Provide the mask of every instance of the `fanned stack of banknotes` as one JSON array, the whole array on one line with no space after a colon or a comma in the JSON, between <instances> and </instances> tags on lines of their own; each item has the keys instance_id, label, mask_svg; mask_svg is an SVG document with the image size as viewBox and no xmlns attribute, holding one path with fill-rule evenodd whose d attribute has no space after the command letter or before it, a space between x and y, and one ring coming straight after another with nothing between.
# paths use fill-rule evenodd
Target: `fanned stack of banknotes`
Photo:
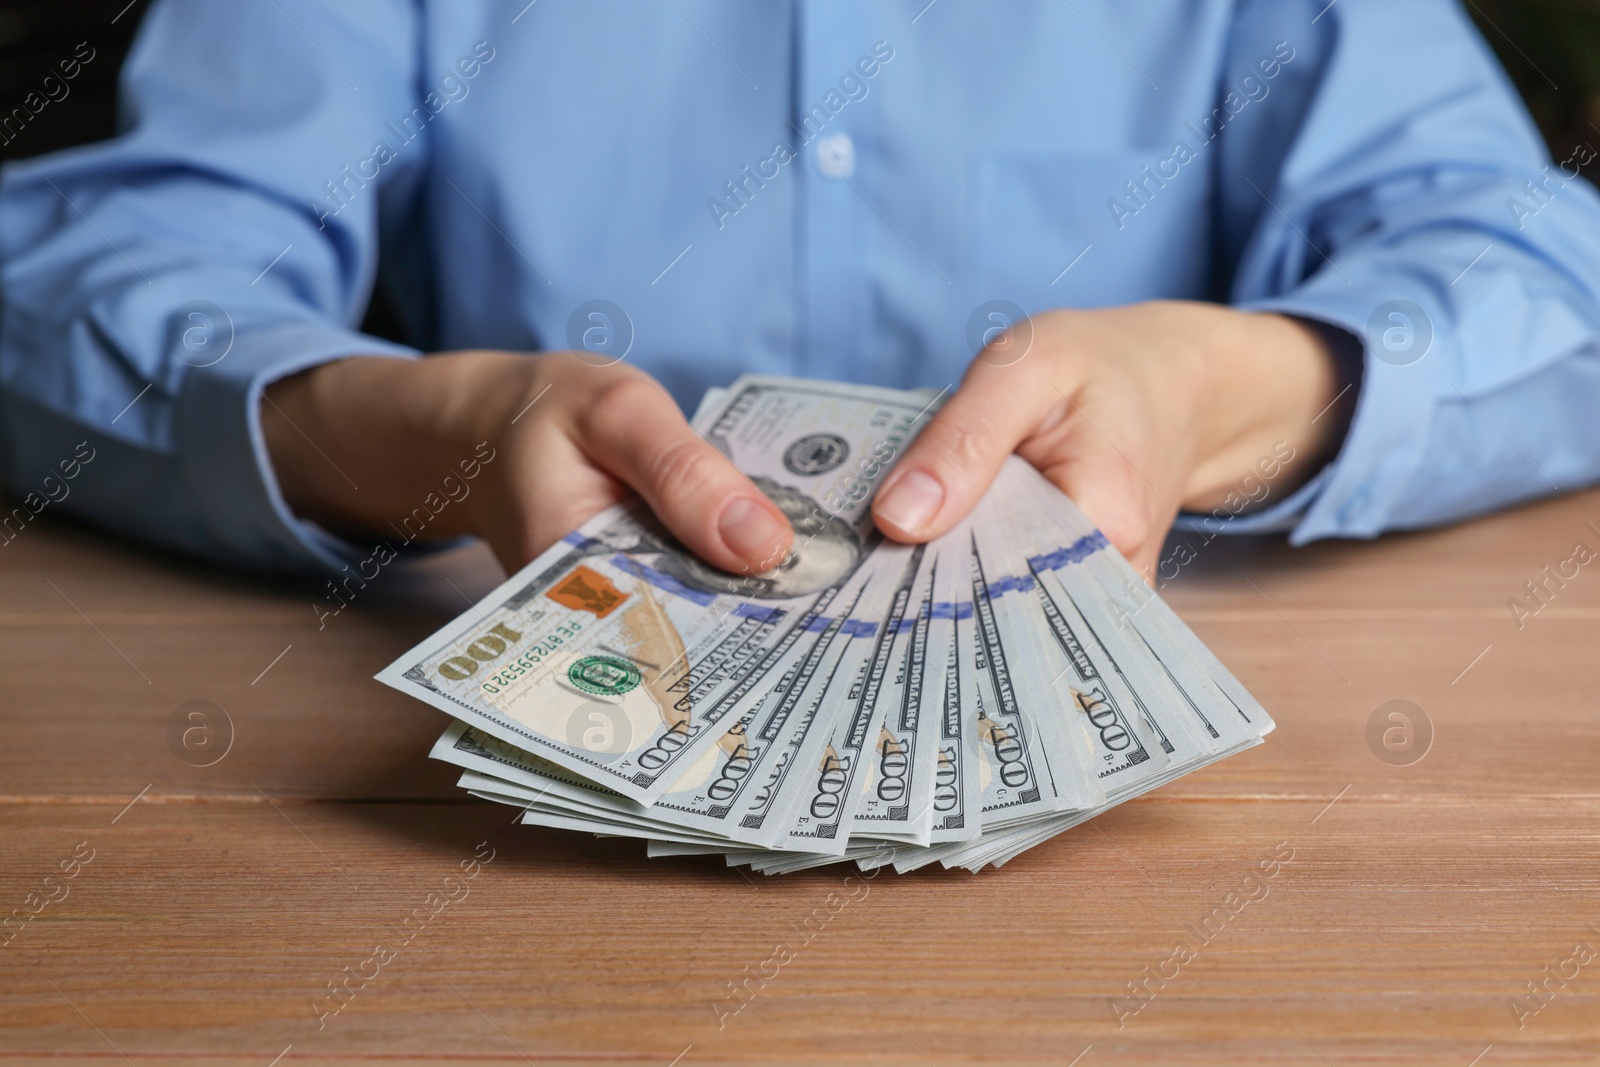
<instances>
[{"instance_id":1,"label":"fanned stack of banknotes","mask_svg":"<svg viewBox=\"0 0 1600 1067\"><path fill-rule=\"evenodd\" d=\"M815 381L749 376L707 395L693 421L699 430L782 508L795 528L794 550L775 571L741 575L713 569L690 554L638 504L617 506L593 518L377 677L455 717L431 754L464 769L459 784L473 795L523 808L523 823L646 840L650 856L712 854L772 875L848 860L866 869L995 866L1121 802L1258 742L1274 725L1263 709L1063 494L1014 456L968 520L936 541L911 547L880 538L869 515L873 494L939 403L934 395Z\"/></svg>"}]
</instances>

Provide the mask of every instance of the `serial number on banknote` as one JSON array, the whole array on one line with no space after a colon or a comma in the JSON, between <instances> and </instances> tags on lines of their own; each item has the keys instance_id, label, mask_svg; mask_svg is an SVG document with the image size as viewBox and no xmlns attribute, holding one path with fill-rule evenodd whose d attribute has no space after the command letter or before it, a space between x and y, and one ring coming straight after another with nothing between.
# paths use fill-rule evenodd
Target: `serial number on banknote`
<instances>
[{"instance_id":1,"label":"serial number on banknote","mask_svg":"<svg viewBox=\"0 0 1600 1067\"><path fill-rule=\"evenodd\" d=\"M580 620L570 620L560 624L509 663L503 665L481 684L482 691L496 693L537 665L584 629ZM442 662L438 668L439 675L451 680L463 680L476 672L481 664L493 663L523 636L502 623L482 635L465 649L466 655L452 657Z\"/></svg>"}]
</instances>

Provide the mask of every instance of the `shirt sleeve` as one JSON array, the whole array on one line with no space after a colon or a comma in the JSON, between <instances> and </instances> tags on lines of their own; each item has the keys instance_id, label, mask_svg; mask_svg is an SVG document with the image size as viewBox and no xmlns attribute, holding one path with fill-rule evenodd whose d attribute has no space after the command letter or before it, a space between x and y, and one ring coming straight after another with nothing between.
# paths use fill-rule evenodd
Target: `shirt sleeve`
<instances>
[{"instance_id":1,"label":"shirt sleeve","mask_svg":"<svg viewBox=\"0 0 1600 1067\"><path fill-rule=\"evenodd\" d=\"M363 554L288 511L263 446L259 417L262 389L277 379L325 361L358 354L414 357L414 351L360 333L357 327L376 277L378 209L408 195L427 159L425 133L387 159L363 149L415 105L416 12L405 0L296 0L219 4L204 0L163 0L151 9L121 76L121 134L114 140L10 166L0 181L0 478L24 501L71 459L93 453L55 506L139 539L238 566L282 570L336 567Z\"/></svg>"},{"instance_id":2,"label":"shirt sleeve","mask_svg":"<svg viewBox=\"0 0 1600 1067\"><path fill-rule=\"evenodd\" d=\"M1330 536L1360 537L1447 522L1600 479L1600 448L1591 426L1600 401L1600 198L1579 173L1596 155L1585 143L1553 163L1500 68L1458 6L1445 0L1246 1L1240 9L1218 106L1233 119L1217 139L1219 258L1234 306L1292 314L1346 331L1364 347L1353 418L1336 458L1301 490L1221 525L1232 533L1290 529L1293 544Z\"/></svg>"}]
</instances>

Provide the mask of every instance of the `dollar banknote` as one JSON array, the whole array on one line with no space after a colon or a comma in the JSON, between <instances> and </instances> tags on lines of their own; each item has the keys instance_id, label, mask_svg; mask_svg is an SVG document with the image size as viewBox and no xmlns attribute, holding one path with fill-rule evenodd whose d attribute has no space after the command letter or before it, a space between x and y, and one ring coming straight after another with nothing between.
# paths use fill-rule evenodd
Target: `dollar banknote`
<instances>
[{"instance_id":1,"label":"dollar banknote","mask_svg":"<svg viewBox=\"0 0 1600 1067\"><path fill-rule=\"evenodd\" d=\"M377 678L508 742L640 802L653 803L730 728L808 623L869 558L879 541L868 510L875 487L931 411L926 399L880 390L852 404L841 391L801 386L786 389L754 379L736 386L715 411L706 435L782 509L795 529L795 548L775 569L758 574L731 575L702 563L666 532L638 503L607 509L526 566L476 607L403 655Z\"/></svg>"},{"instance_id":2,"label":"dollar banknote","mask_svg":"<svg viewBox=\"0 0 1600 1067\"><path fill-rule=\"evenodd\" d=\"M377 677L453 716L431 755L460 768L460 786L474 796L518 807L524 824L645 841L652 857L712 855L772 875L841 862L907 871L934 863L974 870L1001 863L1125 801L1260 742L1274 724L1263 708L1063 493L1018 457L1010 458L976 508L952 532L920 546L885 541L871 522L872 498L945 395L795 379L747 377L705 394L693 425L785 513L795 531L794 549L768 571L731 575L697 560L636 501L597 514L448 625L410 649Z\"/></svg>"}]
</instances>

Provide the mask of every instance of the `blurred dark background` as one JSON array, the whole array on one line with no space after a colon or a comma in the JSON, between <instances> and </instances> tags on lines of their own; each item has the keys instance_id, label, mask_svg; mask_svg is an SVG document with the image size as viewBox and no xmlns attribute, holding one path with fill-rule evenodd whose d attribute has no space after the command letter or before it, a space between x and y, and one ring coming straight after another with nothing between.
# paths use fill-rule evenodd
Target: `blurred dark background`
<instances>
[{"instance_id":1,"label":"blurred dark background","mask_svg":"<svg viewBox=\"0 0 1600 1067\"><path fill-rule=\"evenodd\" d=\"M1555 160L1566 160L1577 146L1586 142L1600 150L1600 0L1465 0L1466 8L1512 78L1541 130Z\"/></svg>"},{"instance_id":2,"label":"blurred dark background","mask_svg":"<svg viewBox=\"0 0 1600 1067\"><path fill-rule=\"evenodd\" d=\"M114 132L115 79L148 0L81 0L0 0L0 117L11 117L15 107L31 114L27 125L0 127L0 161L18 159L109 136ZM34 115L25 103L30 93L36 93L35 101L46 98L45 76L61 76L60 62L74 60L80 42L87 42L95 55L66 86L67 94L59 100L50 100ZM62 91L52 84L49 91L59 97Z\"/></svg>"}]
</instances>

